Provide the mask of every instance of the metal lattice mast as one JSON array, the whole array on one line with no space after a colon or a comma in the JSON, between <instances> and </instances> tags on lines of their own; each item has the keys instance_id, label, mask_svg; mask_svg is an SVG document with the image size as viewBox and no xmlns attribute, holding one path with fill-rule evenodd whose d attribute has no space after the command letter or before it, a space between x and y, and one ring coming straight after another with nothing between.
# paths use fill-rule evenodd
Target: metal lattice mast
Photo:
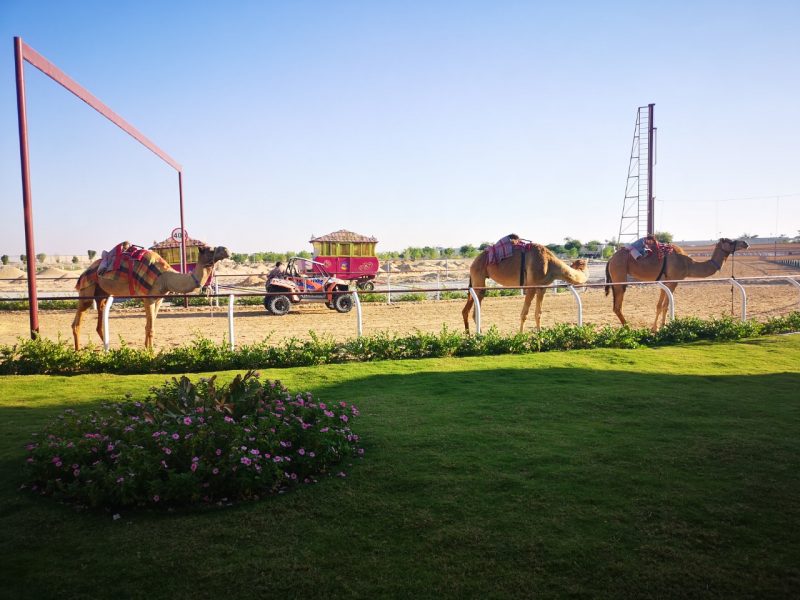
<instances>
[{"instance_id":1,"label":"metal lattice mast","mask_svg":"<svg viewBox=\"0 0 800 600\"><path fill-rule=\"evenodd\" d=\"M654 235L654 214L653 171L655 148L653 120L654 104L638 107L630 158L618 238L619 243L630 243L646 235Z\"/></svg>"}]
</instances>

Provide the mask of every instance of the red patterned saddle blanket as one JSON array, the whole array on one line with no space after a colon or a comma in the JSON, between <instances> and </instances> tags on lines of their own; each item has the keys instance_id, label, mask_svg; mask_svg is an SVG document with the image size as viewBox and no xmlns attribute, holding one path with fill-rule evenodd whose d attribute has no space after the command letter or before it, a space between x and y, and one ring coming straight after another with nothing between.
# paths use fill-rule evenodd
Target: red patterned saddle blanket
<instances>
[{"instance_id":1,"label":"red patterned saddle blanket","mask_svg":"<svg viewBox=\"0 0 800 600\"><path fill-rule=\"evenodd\" d=\"M533 243L524 241L517 239L513 239L509 236L505 236L493 245L486 248L487 260L488 264L496 264L507 258L511 257L516 249L524 251L530 248Z\"/></svg>"},{"instance_id":2,"label":"red patterned saddle blanket","mask_svg":"<svg viewBox=\"0 0 800 600\"><path fill-rule=\"evenodd\" d=\"M161 256L154 252L137 246L129 246L123 249L121 245L117 245L112 251L105 254L104 258L94 262L79 278L76 289L80 291L93 284L98 284L100 275L104 280L119 281L127 281L129 292L132 296L147 294L152 288L155 282L162 273L175 271Z\"/></svg>"}]
</instances>

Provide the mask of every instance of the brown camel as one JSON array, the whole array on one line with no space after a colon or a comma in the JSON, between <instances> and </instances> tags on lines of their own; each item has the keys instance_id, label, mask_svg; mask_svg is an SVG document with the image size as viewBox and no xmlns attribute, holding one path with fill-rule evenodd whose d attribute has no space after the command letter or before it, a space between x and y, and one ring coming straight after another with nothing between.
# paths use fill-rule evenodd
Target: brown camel
<instances>
[{"instance_id":1,"label":"brown camel","mask_svg":"<svg viewBox=\"0 0 800 600\"><path fill-rule=\"evenodd\" d=\"M688 278L704 278L709 277L720 271L729 255L739 250L747 249L749 245L746 241L721 238L715 246L711 259L706 261L696 261L677 245L672 245L673 251L659 259L655 253L635 260L625 247L616 251L609 260L606 267L606 283L627 282L629 276L638 281L656 281L663 280L665 286L674 292L680 280ZM613 309L623 326L627 323L622 311L623 300L626 289L626 285L606 285L604 294L608 295L610 287L613 294ZM659 317L661 317L661 327L665 324L669 301L666 292L662 290L658 301L655 319L652 328L655 332L659 327Z\"/></svg>"},{"instance_id":2,"label":"brown camel","mask_svg":"<svg viewBox=\"0 0 800 600\"><path fill-rule=\"evenodd\" d=\"M176 271L164 261L155 261L160 272L146 293L137 288L136 294L152 296L142 298L146 314L145 343L146 348L152 348L154 322L163 299L163 295L171 293L190 294L202 287L201 282L206 282L216 262L230 256L229 251L224 247L211 248L203 245L199 250L199 257L195 267L191 273L183 274ZM82 318L85 311L91 307L93 301L97 301L98 317L97 332L102 340L104 336L102 314L109 295L125 297L132 295L128 277L110 271L100 274L95 273L101 261L97 260L82 274L78 281L79 298L77 311L72 326L75 350L79 350L79 338Z\"/></svg>"},{"instance_id":3,"label":"brown camel","mask_svg":"<svg viewBox=\"0 0 800 600\"><path fill-rule=\"evenodd\" d=\"M504 286L547 286L557 279L573 284L584 284L587 279L587 261L582 259L576 261L570 266L559 259L547 248L538 244L530 244L524 248L515 246L513 255L498 263L488 264L488 256L485 250L476 257L470 266L470 287L474 287L480 305L485 293L485 289L487 277ZM540 327L541 306L546 288L539 287L525 289L525 299L520 318L520 332L523 331L532 300L536 296L535 318L537 331ZM462 312L466 332L469 332L469 315L474 303L471 293ZM523 255L525 260L523 269Z\"/></svg>"}]
</instances>

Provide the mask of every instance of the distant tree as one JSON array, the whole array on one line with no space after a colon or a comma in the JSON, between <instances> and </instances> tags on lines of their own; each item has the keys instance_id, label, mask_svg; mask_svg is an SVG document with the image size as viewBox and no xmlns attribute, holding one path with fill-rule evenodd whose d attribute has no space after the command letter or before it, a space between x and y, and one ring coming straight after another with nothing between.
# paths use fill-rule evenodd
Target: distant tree
<instances>
[{"instance_id":1,"label":"distant tree","mask_svg":"<svg viewBox=\"0 0 800 600\"><path fill-rule=\"evenodd\" d=\"M24 263L23 264L27 262L27 257L25 254L21 254L20 257L20 262Z\"/></svg>"},{"instance_id":2,"label":"distant tree","mask_svg":"<svg viewBox=\"0 0 800 600\"><path fill-rule=\"evenodd\" d=\"M235 263L239 265L242 264L247 261L248 257L248 255L243 253L232 253L231 258Z\"/></svg>"},{"instance_id":3,"label":"distant tree","mask_svg":"<svg viewBox=\"0 0 800 600\"><path fill-rule=\"evenodd\" d=\"M657 231L654 236L659 242L666 243L673 243L673 235L669 232L665 231L661 232Z\"/></svg>"},{"instance_id":4,"label":"distant tree","mask_svg":"<svg viewBox=\"0 0 800 600\"><path fill-rule=\"evenodd\" d=\"M483 242L479 245L478 249L479 251L483 251L489 247L493 245L492 244L488 242Z\"/></svg>"},{"instance_id":5,"label":"distant tree","mask_svg":"<svg viewBox=\"0 0 800 600\"><path fill-rule=\"evenodd\" d=\"M297 253L296 252L296 256L306 259L312 259L312 254L308 251L304 250Z\"/></svg>"},{"instance_id":6,"label":"distant tree","mask_svg":"<svg viewBox=\"0 0 800 600\"><path fill-rule=\"evenodd\" d=\"M421 258L426 258L430 259L438 257L440 251L430 246L426 246L421 249Z\"/></svg>"},{"instance_id":7,"label":"distant tree","mask_svg":"<svg viewBox=\"0 0 800 600\"><path fill-rule=\"evenodd\" d=\"M602 256L604 259L608 259L614 254L615 250L614 246L608 245L606 246L605 246L602 252Z\"/></svg>"},{"instance_id":8,"label":"distant tree","mask_svg":"<svg viewBox=\"0 0 800 600\"><path fill-rule=\"evenodd\" d=\"M77 256L73 256L72 261L73 264L78 264L79 262L79 260Z\"/></svg>"},{"instance_id":9,"label":"distant tree","mask_svg":"<svg viewBox=\"0 0 800 600\"><path fill-rule=\"evenodd\" d=\"M753 239L759 238L758 234L754 234L744 233L740 236L740 239L748 240Z\"/></svg>"},{"instance_id":10,"label":"distant tree","mask_svg":"<svg viewBox=\"0 0 800 600\"><path fill-rule=\"evenodd\" d=\"M445 257L450 258L454 257L457 253L456 249L448 247L449 248L445 248L441 249L440 254Z\"/></svg>"},{"instance_id":11,"label":"distant tree","mask_svg":"<svg viewBox=\"0 0 800 600\"><path fill-rule=\"evenodd\" d=\"M46 258L46 254L44 253L40 253L36 255L36 259L41 263L45 263L44 262Z\"/></svg>"},{"instance_id":12,"label":"distant tree","mask_svg":"<svg viewBox=\"0 0 800 600\"><path fill-rule=\"evenodd\" d=\"M92 261L93 261L97 253L95 250L88 250L87 252L89 260Z\"/></svg>"},{"instance_id":13,"label":"distant tree","mask_svg":"<svg viewBox=\"0 0 800 600\"><path fill-rule=\"evenodd\" d=\"M562 255L567 254L567 250L564 246L556 244L549 244L545 246L552 252L557 255Z\"/></svg>"},{"instance_id":14,"label":"distant tree","mask_svg":"<svg viewBox=\"0 0 800 600\"><path fill-rule=\"evenodd\" d=\"M9 261L9 256L7 255L3 255L1 256L0 257L0 261L1 261L3 265L8 265Z\"/></svg>"},{"instance_id":15,"label":"distant tree","mask_svg":"<svg viewBox=\"0 0 800 600\"><path fill-rule=\"evenodd\" d=\"M582 244L579 240L568 237L566 237L564 247L567 251L574 249L578 252L582 246Z\"/></svg>"},{"instance_id":16,"label":"distant tree","mask_svg":"<svg viewBox=\"0 0 800 600\"><path fill-rule=\"evenodd\" d=\"M598 251L601 244L601 242L597 240L592 240L588 242L587 242L585 246L587 250L594 251Z\"/></svg>"}]
</instances>

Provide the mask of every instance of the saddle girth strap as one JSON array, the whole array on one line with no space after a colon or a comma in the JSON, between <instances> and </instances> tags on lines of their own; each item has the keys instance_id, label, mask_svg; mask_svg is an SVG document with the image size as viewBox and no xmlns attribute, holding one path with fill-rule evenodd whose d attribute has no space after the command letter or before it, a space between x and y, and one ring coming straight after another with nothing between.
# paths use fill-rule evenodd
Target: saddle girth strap
<instances>
[{"instance_id":1,"label":"saddle girth strap","mask_svg":"<svg viewBox=\"0 0 800 600\"><path fill-rule=\"evenodd\" d=\"M520 270L519 283L520 287L525 285L526 265L526 251L523 249L521 256Z\"/></svg>"},{"instance_id":2,"label":"saddle girth strap","mask_svg":"<svg viewBox=\"0 0 800 600\"><path fill-rule=\"evenodd\" d=\"M662 263L661 269L658 276L655 281L660 281L665 274L666 270L667 260L667 256L665 253Z\"/></svg>"}]
</instances>

